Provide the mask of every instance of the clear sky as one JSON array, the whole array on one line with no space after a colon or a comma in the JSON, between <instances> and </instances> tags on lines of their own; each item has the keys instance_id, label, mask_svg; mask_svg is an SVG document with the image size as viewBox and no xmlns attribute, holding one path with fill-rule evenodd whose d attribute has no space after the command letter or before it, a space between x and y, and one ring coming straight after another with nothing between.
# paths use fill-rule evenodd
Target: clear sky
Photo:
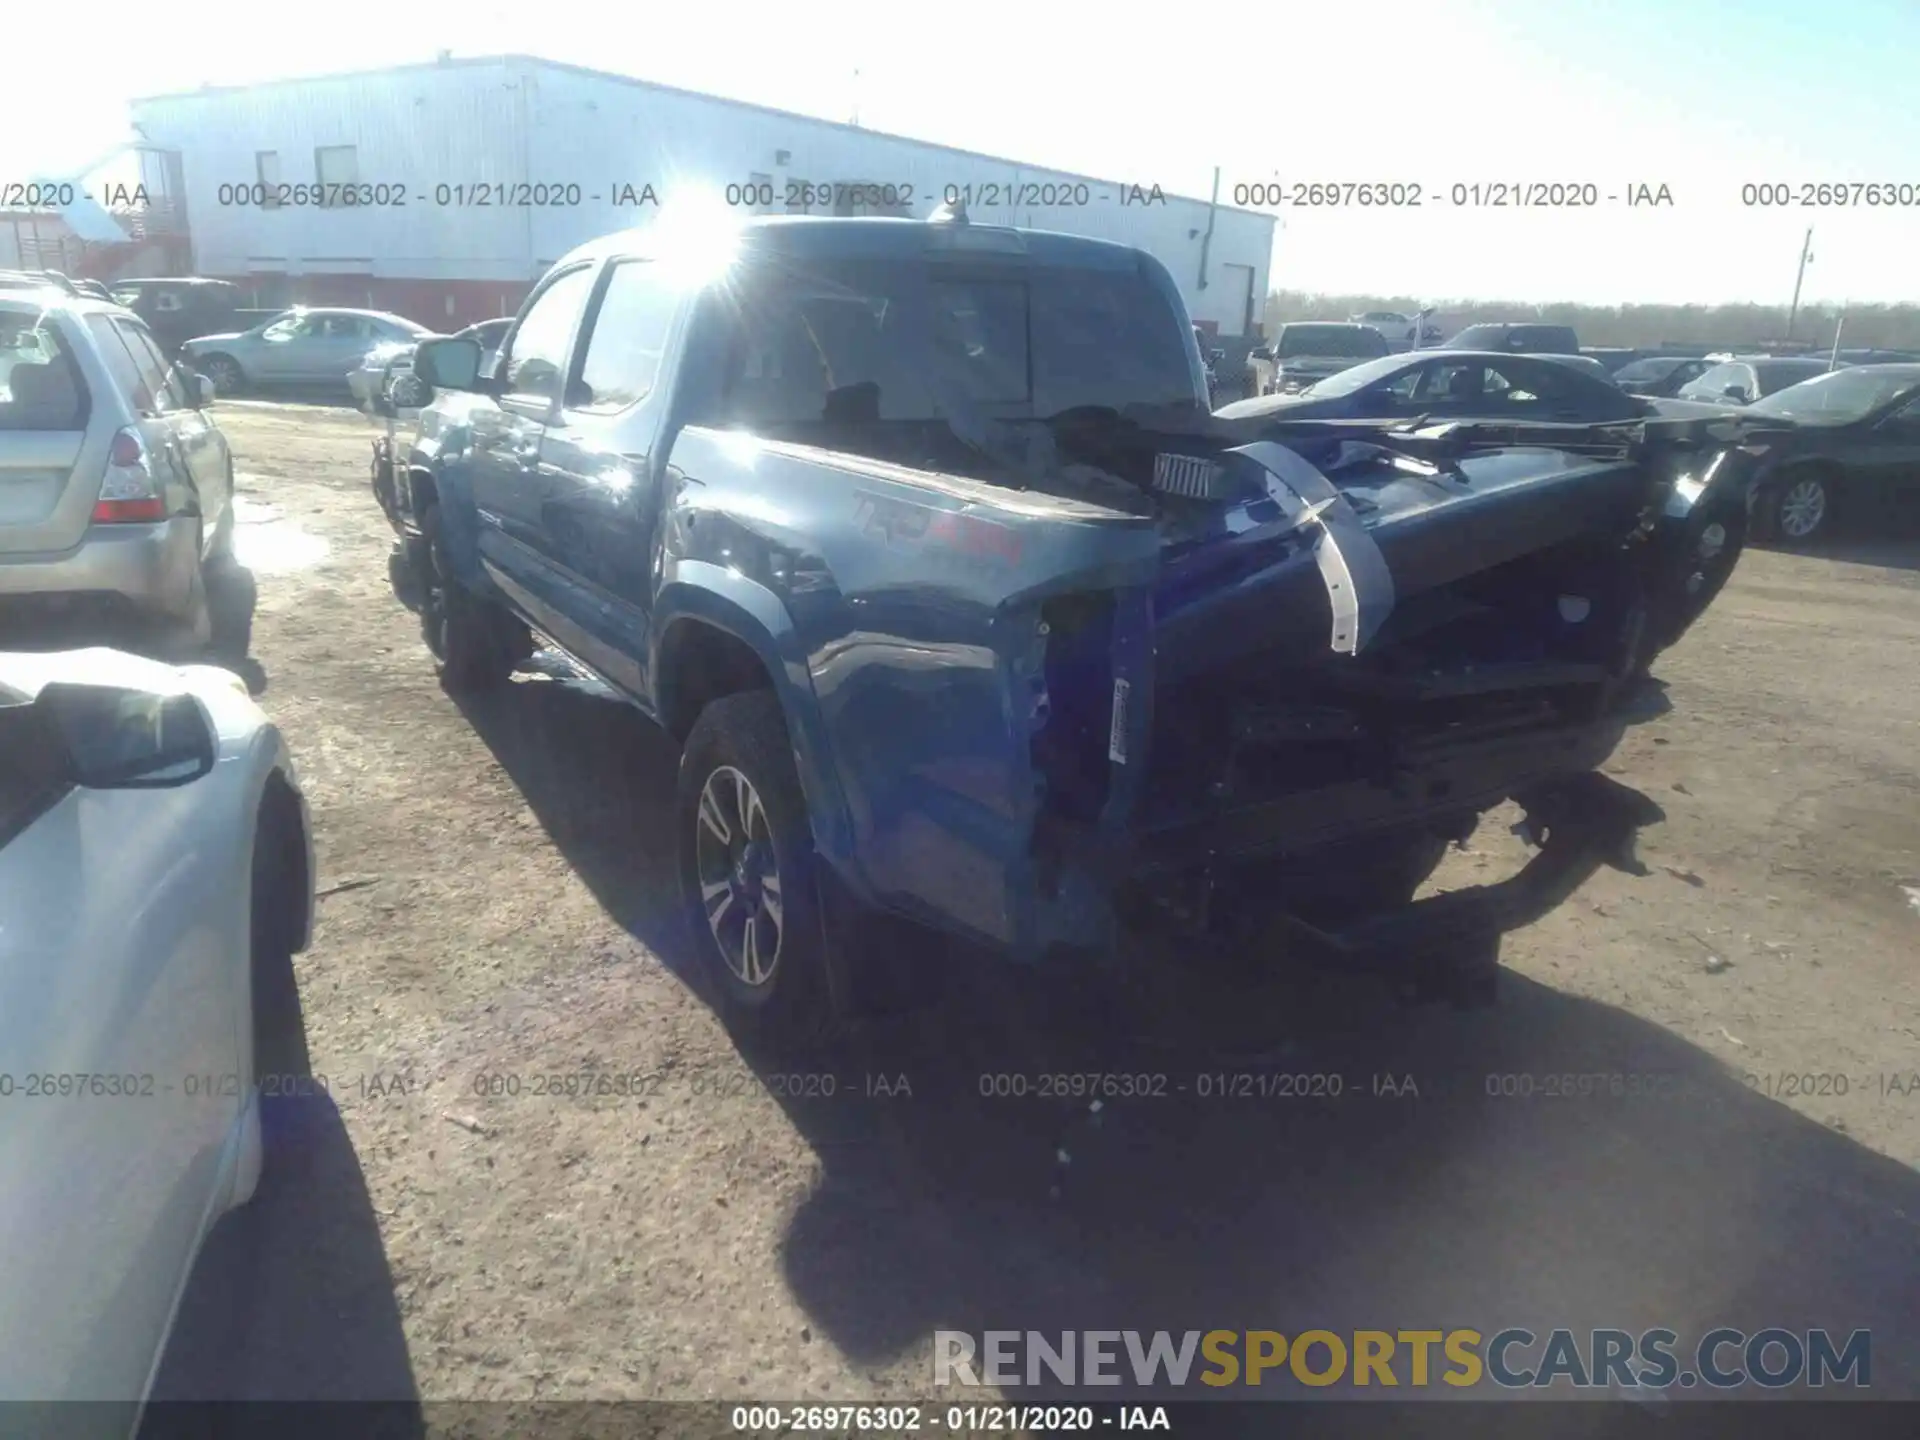
<instances>
[{"instance_id":1,"label":"clear sky","mask_svg":"<svg viewBox=\"0 0 1920 1440\"><path fill-rule=\"evenodd\" d=\"M1874 181L1920 189L1920 6L1901 0L1402 0L1087 7L993 0L913 5L856 0L756 0L668 7L604 0L537 6L493 0L344 7L197 0L172 17L116 26L112 43L83 42L58 6L24 2L6 23L23 63L9 66L0 181L69 172L122 139L131 96L429 60L443 47L461 56L523 52L844 121L991 154L1205 196L1219 166L1223 199L1257 181L1415 182L1432 191L1499 181L1594 182L1597 210L1281 208L1272 282L1276 288L1403 293L1425 298L1667 302L1786 301L1806 226L1816 229L1808 301L1920 301L1920 203L1904 208L1747 208L1743 182ZM1669 187L1672 207L1627 209L1623 196L1638 184Z\"/></svg>"}]
</instances>

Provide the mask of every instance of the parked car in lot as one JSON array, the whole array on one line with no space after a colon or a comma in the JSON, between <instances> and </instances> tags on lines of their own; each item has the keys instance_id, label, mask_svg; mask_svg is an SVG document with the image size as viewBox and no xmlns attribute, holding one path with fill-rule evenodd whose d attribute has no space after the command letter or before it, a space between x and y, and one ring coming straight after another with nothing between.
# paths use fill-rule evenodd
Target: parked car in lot
<instances>
[{"instance_id":1,"label":"parked car in lot","mask_svg":"<svg viewBox=\"0 0 1920 1440\"><path fill-rule=\"evenodd\" d=\"M1644 357L1632 360L1612 372L1613 382L1627 393L1650 398L1671 398L1677 395L1682 387L1704 374L1714 364L1704 358L1665 355Z\"/></svg>"},{"instance_id":2,"label":"parked car in lot","mask_svg":"<svg viewBox=\"0 0 1920 1440\"><path fill-rule=\"evenodd\" d=\"M1418 323L1414 318L1400 312L1374 311L1349 316L1349 323L1369 326L1381 332L1388 342L1389 348L1396 351L1414 347L1418 337Z\"/></svg>"},{"instance_id":3,"label":"parked car in lot","mask_svg":"<svg viewBox=\"0 0 1920 1440\"><path fill-rule=\"evenodd\" d=\"M237 393L251 386L298 385L344 385L349 374L358 369L367 353L384 344L412 344L434 332L399 315L365 310L296 308L243 333L206 335L188 340L180 353L224 394Z\"/></svg>"},{"instance_id":4,"label":"parked car in lot","mask_svg":"<svg viewBox=\"0 0 1920 1440\"><path fill-rule=\"evenodd\" d=\"M1745 524L1739 456L1712 485L1680 488L1670 452L1708 444L1704 427L1548 427L1522 449L1473 424L1409 434L1396 424L1293 424L1272 436L1208 415L1204 377L1175 282L1148 254L1089 239L935 220L774 218L688 241L661 225L583 245L538 284L486 378L473 340L423 341L415 376L438 391L398 472L399 512L424 544L423 633L448 688L501 686L541 632L681 740L676 826L683 900L729 1016L794 1035L859 1005L870 964L907 964L922 948L839 943L880 916L941 927L1036 963L1064 946L1101 955L1126 915L1206 915L1211 926L1294 924L1292 950L1484 989L1510 905L1547 906L1609 856L1620 862L1647 803L1594 773L1629 725L1659 711L1646 667L1691 624L1730 572ZM1509 889L1444 897L1475 922L1439 944L1427 911L1402 909L1449 839L1514 795L1548 828L1549 862ZM1572 370L1534 360L1542 375L1591 386Z\"/></svg>"},{"instance_id":5,"label":"parked car in lot","mask_svg":"<svg viewBox=\"0 0 1920 1440\"><path fill-rule=\"evenodd\" d=\"M114 650L0 654L0 1169L0 1252L7 1256L7 1283L0 1290L0 1402L10 1405L10 1432L33 1417L19 1402L95 1402L59 1412L57 1433L131 1435L195 1259L215 1219L253 1194L262 1167L261 1100L305 1075L305 1048L290 961L308 943L313 909L313 859L306 805L284 740L229 671L203 666L172 667Z\"/></svg>"},{"instance_id":6,"label":"parked car in lot","mask_svg":"<svg viewBox=\"0 0 1920 1440\"><path fill-rule=\"evenodd\" d=\"M203 640L210 631L203 571L230 555L234 530L232 461L227 442L209 412L213 389L202 378L166 363L146 325L118 304L53 292L0 292L0 610L88 608L185 625Z\"/></svg>"},{"instance_id":7,"label":"parked car in lot","mask_svg":"<svg viewBox=\"0 0 1920 1440\"><path fill-rule=\"evenodd\" d=\"M1294 322L1280 326L1272 345L1256 347L1249 358L1254 371L1256 395L1296 393L1359 362L1391 354L1386 337L1371 326L1332 322Z\"/></svg>"},{"instance_id":8,"label":"parked car in lot","mask_svg":"<svg viewBox=\"0 0 1920 1440\"><path fill-rule=\"evenodd\" d=\"M1477 354L1441 349L1391 356L1356 365L1314 385L1303 393L1245 400L1221 407L1215 414L1231 421L1260 417L1274 420L1408 418L1426 415L1496 420L1504 418L1582 422L1609 422L1640 418L1650 413L1647 403L1626 395L1607 378L1569 361L1579 357Z\"/></svg>"},{"instance_id":9,"label":"parked car in lot","mask_svg":"<svg viewBox=\"0 0 1920 1440\"><path fill-rule=\"evenodd\" d=\"M1581 348L1580 355L1596 362L1610 375L1642 356L1640 351L1624 347L1597 347L1587 346Z\"/></svg>"},{"instance_id":10,"label":"parked car in lot","mask_svg":"<svg viewBox=\"0 0 1920 1440\"><path fill-rule=\"evenodd\" d=\"M1828 358L1751 356L1729 359L1713 365L1677 390L1675 398L1721 404L1746 405L1815 376L1827 373L1832 367Z\"/></svg>"},{"instance_id":11,"label":"parked car in lot","mask_svg":"<svg viewBox=\"0 0 1920 1440\"><path fill-rule=\"evenodd\" d=\"M1555 363L1574 368L1612 385L1611 373L1603 361L1591 355L1548 354L1535 357L1549 360Z\"/></svg>"},{"instance_id":12,"label":"parked car in lot","mask_svg":"<svg viewBox=\"0 0 1920 1440\"><path fill-rule=\"evenodd\" d=\"M358 367L347 375L349 388L358 404L364 409L371 406L377 395L411 370L412 355L419 342L415 340L387 342L366 353ZM501 340L512 323L512 316L477 323L455 333L459 336L478 340L482 347L483 365L490 364Z\"/></svg>"},{"instance_id":13,"label":"parked car in lot","mask_svg":"<svg viewBox=\"0 0 1920 1440\"><path fill-rule=\"evenodd\" d=\"M1865 519L1898 508L1910 511L1920 499L1920 363L1855 366L1824 373L1761 398L1740 413L1791 423L1791 429L1766 441L1752 485L1755 535L1799 545L1823 537L1839 522Z\"/></svg>"},{"instance_id":14,"label":"parked car in lot","mask_svg":"<svg viewBox=\"0 0 1920 1440\"><path fill-rule=\"evenodd\" d=\"M236 323L249 324L251 320L237 320L243 313L244 293L233 283L202 277L141 277L114 282L110 298L141 316L165 355L173 359L186 342L198 337L233 331ZM277 310L272 317L254 314L252 320L277 319Z\"/></svg>"},{"instance_id":15,"label":"parked car in lot","mask_svg":"<svg viewBox=\"0 0 1920 1440\"><path fill-rule=\"evenodd\" d=\"M1501 351L1513 353L1579 355L1581 351L1576 332L1568 326L1531 323L1503 323L1472 324L1443 342L1438 348L1452 350L1481 351Z\"/></svg>"}]
</instances>

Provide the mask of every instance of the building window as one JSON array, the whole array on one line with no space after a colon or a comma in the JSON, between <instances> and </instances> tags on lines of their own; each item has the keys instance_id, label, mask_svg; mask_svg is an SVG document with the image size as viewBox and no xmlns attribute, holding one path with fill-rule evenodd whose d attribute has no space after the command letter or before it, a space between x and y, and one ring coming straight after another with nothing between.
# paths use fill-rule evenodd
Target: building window
<instances>
[{"instance_id":1,"label":"building window","mask_svg":"<svg viewBox=\"0 0 1920 1440\"><path fill-rule=\"evenodd\" d=\"M770 213L772 207L771 203L765 205L758 203L757 197L763 193L778 196L771 175L763 173L754 173L749 176L749 182L756 199L753 208L756 213Z\"/></svg>"},{"instance_id":2,"label":"building window","mask_svg":"<svg viewBox=\"0 0 1920 1440\"><path fill-rule=\"evenodd\" d=\"M276 208L280 203L278 192L281 181L280 157L276 151L256 151L256 175L261 188L261 208Z\"/></svg>"},{"instance_id":3,"label":"building window","mask_svg":"<svg viewBox=\"0 0 1920 1440\"><path fill-rule=\"evenodd\" d=\"M357 153L355 146L318 147L315 152L316 179L321 189L320 204L327 206L337 206L343 203L340 192L344 188L358 184Z\"/></svg>"}]
</instances>

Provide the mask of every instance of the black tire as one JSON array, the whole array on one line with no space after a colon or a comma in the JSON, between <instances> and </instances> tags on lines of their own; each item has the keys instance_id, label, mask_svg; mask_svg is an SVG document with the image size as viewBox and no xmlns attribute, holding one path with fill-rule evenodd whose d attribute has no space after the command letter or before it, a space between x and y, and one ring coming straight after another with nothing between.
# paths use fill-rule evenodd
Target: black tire
<instances>
[{"instance_id":1,"label":"black tire","mask_svg":"<svg viewBox=\"0 0 1920 1440\"><path fill-rule=\"evenodd\" d=\"M305 1077L311 1074L311 1061L293 961L304 927L306 861L296 808L289 799L270 791L258 819L252 862L250 948L254 1082L263 1085L263 1077ZM286 1093L286 1087L265 1079L266 1094Z\"/></svg>"},{"instance_id":2,"label":"black tire","mask_svg":"<svg viewBox=\"0 0 1920 1440\"><path fill-rule=\"evenodd\" d=\"M247 379L244 371L237 361L224 354L212 354L201 360L196 368L213 382L216 396L242 393L247 385Z\"/></svg>"},{"instance_id":3,"label":"black tire","mask_svg":"<svg viewBox=\"0 0 1920 1440\"><path fill-rule=\"evenodd\" d=\"M531 653L531 636L520 622L491 601L472 593L461 583L446 554L439 505L430 505L422 512L420 520L427 562L419 608L422 633L444 687L453 692L484 691L506 684L517 665Z\"/></svg>"},{"instance_id":4,"label":"black tire","mask_svg":"<svg viewBox=\"0 0 1920 1440\"><path fill-rule=\"evenodd\" d=\"M740 1036L785 1050L818 1048L832 1039L839 1028L828 981L818 886L818 861L790 743L777 698L770 690L757 690L725 696L702 710L683 748L676 795L675 822L682 895L694 941L718 993L723 1017ZM734 863L734 876L763 872L770 861L779 913L774 949L763 980L750 984L729 959L733 921L740 920L742 944L749 929L764 937L757 897L744 896L737 877L724 902L711 912L703 891L703 868L729 849L754 852ZM743 775L758 801L765 825L737 823L743 807L727 810L724 793ZM701 811L710 786L723 797L718 818L740 846L723 843Z\"/></svg>"},{"instance_id":5,"label":"black tire","mask_svg":"<svg viewBox=\"0 0 1920 1440\"><path fill-rule=\"evenodd\" d=\"M1787 473L1755 492L1750 523L1755 538L1792 547L1806 546L1825 539L1833 530L1839 498L1831 473L1817 469L1802 469Z\"/></svg>"}]
</instances>

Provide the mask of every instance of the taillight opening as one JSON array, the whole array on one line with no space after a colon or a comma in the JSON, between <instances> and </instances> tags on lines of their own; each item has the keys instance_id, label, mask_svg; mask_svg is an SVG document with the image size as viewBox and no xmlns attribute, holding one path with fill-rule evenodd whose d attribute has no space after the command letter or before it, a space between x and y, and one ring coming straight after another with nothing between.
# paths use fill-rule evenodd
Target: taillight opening
<instances>
[{"instance_id":1,"label":"taillight opening","mask_svg":"<svg viewBox=\"0 0 1920 1440\"><path fill-rule=\"evenodd\" d=\"M103 524L159 522L167 518L165 500L159 493L149 466L147 450L137 432L128 427L116 433L111 442L106 473L92 515L93 522Z\"/></svg>"},{"instance_id":2,"label":"taillight opening","mask_svg":"<svg viewBox=\"0 0 1920 1440\"><path fill-rule=\"evenodd\" d=\"M143 499L115 500L103 499L96 503L92 517L95 523L150 523L164 520L166 516L164 501L157 497Z\"/></svg>"},{"instance_id":3,"label":"taillight opening","mask_svg":"<svg viewBox=\"0 0 1920 1440\"><path fill-rule=\"evenodd\" d=\"M113 437L109 455L109 464L117 468L143 467L146 459L144 447L136 434L124 428Z\"/></svg>"}]
</instances>

